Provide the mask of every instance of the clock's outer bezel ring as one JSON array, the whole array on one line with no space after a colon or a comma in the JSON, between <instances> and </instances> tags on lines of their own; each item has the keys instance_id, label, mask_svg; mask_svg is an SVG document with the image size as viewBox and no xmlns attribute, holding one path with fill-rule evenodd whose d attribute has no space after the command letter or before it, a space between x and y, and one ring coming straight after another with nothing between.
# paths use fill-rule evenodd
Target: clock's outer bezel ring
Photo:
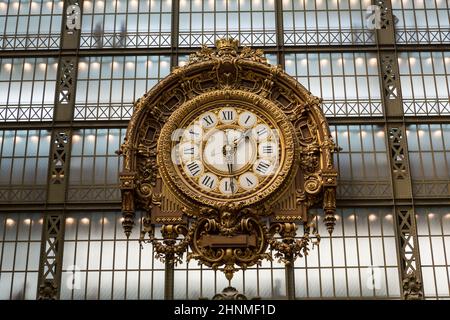
<instances>
[{"instance_id":1,"label":"clock's outer bezel ring","mask_svg":"<svg viewBox=\"0 0 450 320\"><path fill-rule=\"evenodd\" d=\"M175 196L185 203L190 205L192 209L196 207L205 206L221 209L229 207L234 209L238 209L252 205L270 205L279 198L290 184L295 176L298 168L296 164L299 154L299 147L294 128L284 112L271 101L253 93L241 90L223 89L204 93L186 102L171 114L161 130L158 142L157 153L157 162L160 169L161 178ZM280 161L280 167L271 182L261 190L257 190L254 195L239 199L228 200L224 199L214 199L206 197L198 190L193 189L178 172L172 160L172 134L179 126L183 119L206 103L217 101L231 102L235 100L249 103L278 125L283 140L284 156Z\"/></svg>"}]
</instances>

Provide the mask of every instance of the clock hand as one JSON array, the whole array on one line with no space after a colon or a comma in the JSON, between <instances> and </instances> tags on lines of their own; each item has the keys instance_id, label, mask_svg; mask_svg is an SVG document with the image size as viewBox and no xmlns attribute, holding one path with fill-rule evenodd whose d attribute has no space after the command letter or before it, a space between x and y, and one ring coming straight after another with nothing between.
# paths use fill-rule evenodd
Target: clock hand
<instances>
[{"instance_id":1,"label":"clock hand","mask_svg":"<svg viewBox=\"0 0 450 320\"><path fill-rule=\"evenodd\" d=\"M251 131L251 129L252 128L248 129L243 133L241 135L238 139L234 141L234 149L236 149L238 144L245 138L248 139L249 137L248 135Z\"/></svg>"},{"instance_id":2,"label":"clock hand","mask_svg":"<svg viewBox=\"0 0 450 320\"><path fill-rule=\"evenodd\" d=\"M234 149L230 144L229 141L229 137L227 133L226 136L226 144L224 147L225 159L227 164L228 172L230 176L230 187L233 194L234 192L234 186L233 177L234 179L233 172L234 154L235 154Z\"/></svg>"}]
</instances>

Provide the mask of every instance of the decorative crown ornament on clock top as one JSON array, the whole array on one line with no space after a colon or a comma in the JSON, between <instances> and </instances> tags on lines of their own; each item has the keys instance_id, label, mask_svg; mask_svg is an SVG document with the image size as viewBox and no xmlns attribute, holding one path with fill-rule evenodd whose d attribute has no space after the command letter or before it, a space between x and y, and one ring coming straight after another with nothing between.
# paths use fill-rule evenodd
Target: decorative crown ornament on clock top
<instances>
[{"instance_id":1,"label":"decorative crown ornament on clock top","mask_svg":"<svg viewBox=\"0 0 450 320\"><path fill-rule=\"evenodd\" d=\"M326 228L331 235L335 222L335 201L337 173L333 165L333 154L336 150L327 122L320 108L320 99L314 96L278 66L268 64L263 52L246 47L239 50L237 39L219 39L215 49L205 47L190 56L187 65L177 68L135 103L135 107L120 154L124 156L123 171L120 175L124 232L129 236L133 227L136 211L143 211L141 241L153 243L157 257L173 264L181 262L185 251L188 258L215 269L221 269L230 281L239 268L244 269L272 257L268 248L275 252L275 257L288 264L307 253L310 241L319 241L314 215L308 209L322 203ZM303 225L303 236L297 236L297 225ZM159 239L154 235L157 227L162 231Z\"/></svg>"}]
</instances>

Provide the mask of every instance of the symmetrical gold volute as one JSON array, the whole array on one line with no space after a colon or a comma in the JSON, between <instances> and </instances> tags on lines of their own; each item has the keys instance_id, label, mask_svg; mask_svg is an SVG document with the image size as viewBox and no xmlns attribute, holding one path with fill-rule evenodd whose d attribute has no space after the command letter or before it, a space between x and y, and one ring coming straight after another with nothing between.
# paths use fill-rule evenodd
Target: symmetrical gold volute
<instances>
[{"instance_id":1,"label":"symmetrical gold volute","mask_svg":"<svg viewBox=\"0 0 450 320\"><path fill-rule=\"evenodd\" d=\"M140 240L153 243L158 257L171 263L181 262L185 251L188 259L197 259L200 263L224 271L229 280L238 267L244 268L259 263L263 259L271 259L268 247L276 252L275 257L286 263L291 263L297 257L307 253L311 235L319 239L310 208L321 203L324 211L324 223L331 234L335 223L335 201L337 173L333 165L333 153L336 149L331 137L328 125L319 105L321 101L279 67L268 64L263 52L246 47L239 49L237 39L219 39L214 49L205 47L191 55L187 64L173 69L172 73L160 82L135 103L135 109L120 151L124 158L123 170L120 176L122 196L123 226L128 237L131 232L136 211L144 211ZM214 167L204 150L210 149L225 162ZM240 166L230 159L238 157L241 149L251 155ZM162 240L156 239L154 232L155 227L161 228ZM296 231L300 223L304 226L304 234L298 238ZM221 135L227 139L222 145L218 142ZM194 142L182 142L189 139L189 133ZM191 158L183 157L183 149ZM215 133L215 143L209 142ZM228 142L230 131L233 136ZM268 131L267 137L260 137Z\"/></svg>"}]
</instances>

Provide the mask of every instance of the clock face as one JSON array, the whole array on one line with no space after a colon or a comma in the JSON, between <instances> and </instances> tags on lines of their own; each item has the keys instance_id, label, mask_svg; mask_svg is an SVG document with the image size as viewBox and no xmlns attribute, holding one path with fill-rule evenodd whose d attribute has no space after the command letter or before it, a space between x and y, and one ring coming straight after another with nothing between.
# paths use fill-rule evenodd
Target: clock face
<instances>
[{"instance_id":1,"label":"clock face","mask_svg":"<svg viewBox=\"0 0 450 320\"><path fill-rule=\"evenodd\" d=\"M202 192L224 198L236 198L256 192L262 188L275 173L282 153L279 135L271 120L253 111L230 105L216 107L203 112L186 121L186 127L180 137L174 144L177 157L178 170L188 178L188 183L193 187Z\"/></svg>"},{"instance_id":2,"label":"clock face","mask_svg":"<svg viewBox=\"0 0 450 320\"><path fill-rule=\"evenodd\" d=\"M271 111L266 110L267 106L262 107L247 101L216 99L209 97L210 101L188 105L172 115L163 128L159 142L158 160L162 171L162 176L173 192L184 200L190 199L207 205L218 207L231 203L243 206L259 202L280 189L284 181L291 178L295 146L293 129L283 113L275 105L271 105Z\"/></svg>"}]
</instances>

